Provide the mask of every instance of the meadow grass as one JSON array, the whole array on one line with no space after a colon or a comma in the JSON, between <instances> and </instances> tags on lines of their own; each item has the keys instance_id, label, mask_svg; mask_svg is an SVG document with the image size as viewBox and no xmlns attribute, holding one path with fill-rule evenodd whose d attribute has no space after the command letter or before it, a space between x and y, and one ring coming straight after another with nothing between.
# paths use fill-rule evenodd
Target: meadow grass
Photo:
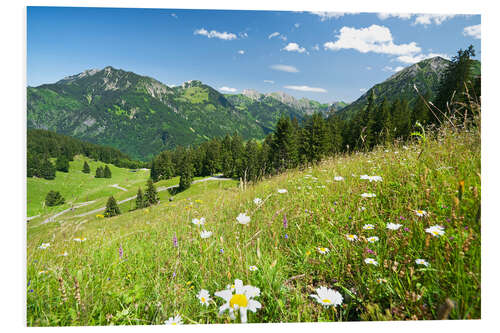
<instances>
[{"instance_id":1,"label":"meadow grass","mask_svg":"<svg viewBox=\"0 0 500 333\"><path fill-rule=\"evenodd\" d=\"M248 322L295 322L427 319L475 319L481 317L480 219L479 214L481 195L480 135L474 131L453 132L444 128L424 146L417 143L380 147L371 152L337 156L310 168L289 171L241 190L235 181L197 183L168 202L166 191L158 205L110 218L84 217L28 227L27 272L27 326L94 325L124 324L137 325L163 324L165 320L179 313L185 323L234 323L226 313L218 317L219 307L225 302L213 293L225 289L237 279L260 289L259 301L263 308L248 314ZM320 286L336 289L344 298L341 306L324 307L309 296ZM201 305L196 295L201 289L207 289L213 298L208 306ZM426 233L425 229L434 225L444 226L444 234L439 237ZM238 224L235 217L244 212L252 218L247 225ZM192 218L206 218L205 226L191 224ZM368 181L360 175L381 176L383 181ZM204 229L214 234L203 240L198 233ZM387 223L402 224L398 230L386 229ZM417 265L415 259L426 259L430 266ZM375 259L379 265L365 264L366 257ZM425 210L429 215L418 217L415 210ZM320 254L317 247L328 247L329 253ZM372 244L366 241L371 235L380 239ZM348 241L346 234L355 234L358 240ZM365 224L373 224L374 230L362 229ZM41 243L51 243L49 248L39 249ZM362 197L362 193L375 193L375 197ZM264 201L257 205L253 201L257 197ZM74 241L75 237L86 238L83 242ZM256 271L248 270L251 265L258 266ZM334 176L343 176L343 180L335 181ZM277 189L286 189L287 193L278 193ZM179 246L172 244L175 235Z\"/></svg>"}]
</instances>

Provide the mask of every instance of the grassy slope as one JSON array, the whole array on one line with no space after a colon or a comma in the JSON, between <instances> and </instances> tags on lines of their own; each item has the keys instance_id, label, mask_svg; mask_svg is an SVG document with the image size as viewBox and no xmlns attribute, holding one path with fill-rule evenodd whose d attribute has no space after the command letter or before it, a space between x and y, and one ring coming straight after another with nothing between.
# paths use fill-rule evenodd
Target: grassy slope
<instances>
[{"instance_id":1,"label":"grassy slope","mask_svg":"<svg viewBox=\"0 0 500 333\"><path fill-rule=\"evenodd\" d=\"M261 289L258 299L264 306L256 314L249 312L249 322L276 322L354 320L437 319L439 306L449 297L456 303L450 318L480 318L480 224L475 218L480 202L480 144L478 134L464 133L459 135L446 135L432 141L420 157L418 146L384 148L370 153L339 157L304 171L292 171L262 182L243 191L222 182L195 185L176 200L109 219L83 218L28 228L27 272L30 283L27 289L27 325L159 324L175 314L181 314L185 323L216 323L231 322L227 314L217 318L218 307L223 303L218 297L207 307L202 307L195 295L202 287L212 293L223 289L236 278ZM344 296L344 306L333 309L321 307L309 296L320 284L337 290ZM190 219L202 216L206 218L205 228L215 234L211 238L201 239ZM445 227L445 237L435 238L425 233L424 229L436 223ZM253 220L246 226L237 224L235 218L241 212L247 212ZM382 183L359 179L362 174L383 176ZM385 228L387 221L400 223L404 226L396 232ZM428 260L431 267L417 266L413 261L419 257ZM465 181L463 197L458 199L457 186L460 179ZM415 208L431 212L427 218L416 217ZM380 265L374 266L363 263L366 257L376 258ZM344 236L349 233L359 235L359 241L349 242ZM320 246L329 247L330 253L321 256L316 249ZM373 244L366 242L365 237L377 235L381 239ZM77 300L74 278L78 281L82 301ZM259 208L251 201L257 196L265 200ZM52 246L45 250L37 249L42 242L50 242ZM365 223L375 224L375 230L362 230ZM364 192L376 193L376 198L361 198ZM172 247L174 233L179 238L179 248ZM88 238L83 244L72 241L76 236ZM284 229L282 220L286 212L289 227ZM125 259L120 261L118 250L122 245ZM288 188L287 194L277 194L277 188ZM250 273L248 265L256 265L260 270ZM60 276L66 297L66 303L58 281ZM332 181L337 174L346 179L340 182ZM69 252L67 257L57 256L64 251ZM378 284L377 278L385 279L386 283ZM206 186L202 192L197 186Z\"/></svg>"},{"instance_id":2,"label":"grassy slope","mask_svg":"<svg viewBox=\"0 0 500 333\"><path fill-rule=\"evenodd\" d=\"M56 172L56 178L53 180L48 180L41 178L27 178L27 213L28 217L40 214L44 215L61 211L76 203L94 200L112 195L122 196L122 193L126 193L126 197L136 194L130 191L126 192L108 185L116 184L127 189L133 189L140 184L144 184L149 176L149 171L138 170L137 172L131 172L127 169L117 167L111 164L108 165L112 173L112 179L100 178L95 178L95 171L98 166L104 166L105 164L101 162L96 162L82 156L76 156L74 161L70 162L70 168L68 173L60 172ZM57 207L43 207L44 203L45 197L50 190L55 190L60 192L65 199L65 204ZM91 170L91 174L86 174L81 171L83 167L84 159L88 162Z\"/></svg>"}]
</instances>

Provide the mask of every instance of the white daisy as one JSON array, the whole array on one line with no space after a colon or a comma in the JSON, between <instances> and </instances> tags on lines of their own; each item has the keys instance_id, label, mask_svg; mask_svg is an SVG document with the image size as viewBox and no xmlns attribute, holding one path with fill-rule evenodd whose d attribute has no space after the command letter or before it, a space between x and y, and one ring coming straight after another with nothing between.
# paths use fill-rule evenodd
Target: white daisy
<instances>
[{"instance_id":1,"label":"white daisy","mask_svg":"<svg viewBox=\"0 0 500 333\"><path fill-rule=\"evenodd\" d=\"M370 230L374 229L374 225L372 224L365 224L363 227L364 230Z\"/></svg>"},{"instance_id":2,"label":"white daisy","mask_svg":"<svg viewBox=\"0 0 500 333\"><path fill-rule=\"evenodd\" d=\"M382 278L377 278L376 281L378 284L387 283L387 280Z\"/></svg>"},{"instance_id":3,"label":"white daisy","mask_svg":"<svg viewBox=\"0 0 500 333\"><path fill-rule=\"evenodd\" d=\"M195 218L192 219L192 223L198 226L204 225L205 221L205 218L203 217L199 219Z\"/></svg>"},{"instance_id":4,"label":"white daisy","mask_svg":"<svg viewBox=\"0 0 500 333\"><path fill-rule=\"evenodd\" d=\"M258 205L262 203L264 201L260 198L255 198L253 201L254 203Z\"/></svg>"},{"instance_id":5,"label":"white daisy","mask_svg":"<svg viewBox=\"0 0 500 333\"><path fill-rule=\"evenodd\" d=\"M64 251L66 252L64 252L58 255L60 256L64 256L64 257L68 256L68 252Z\"/></svg>"},{"instance_id":6,"label":"white daisy","mask_svg":"<svg viewBox=\"0 0 500 333\"><path fill-rule=\"evenodd\" d=\"M376 197L376 194L372 193L364 193L360 195L363 197L366 198Z\"/></svg>"},{"instance_id":7,"label":"white daisy","mask_svg":"<svg viewBox=\"0 0 500 333\"><path fill-rule=\"evenodd\" d=\"M359 208L360 211L364 211L367 209L363 206Z\"/></svg>"},{"instance_id":8,"label":"white daisy","mask_svg":"<svg viewBox=\"0 0 500 333\"><path fill-rule=\"evenodd\" d=\"M387 223L387 229L393 230L397 230L403 225L399 224L391 223Z\"/></svg>"},{"instance_id":9,"label":"white daisy","mask_svg":"<svg viewBox=\"0 0 500 333\"><path fill-rule=\"evenodd\" d=\"M423 265L427 267L430 265L426 260L422 259L416 259L415 262L418 265Z\"/></svg>"},{"instance_id":10,"label":"white daisy","mask_svg":"<svg viewBox=\"0 0 500 333\"><path fill-rule=\"evenodd\" d=\"M43 250L48 248L49 246L50 248L50 243L43 243L37 248L42 249L43 249Z\"/></svg>"},{"instance_id":11,"label":"white daisy","mask_svg":"<svg viewBox=\"0 0 500 333\"><path fill-rule=\"evenodd\" d=\"M372 237L368 237L367 240L368 242L373 243L379 240L380 239L376 236L370 236Z\"/></svg>"},{"instance_id":12,"label":"white daisy","mask_svg":"<svg viewBox=\"0 0 500 333\"><path fill-rule=\"evenodd\" d=\"M317 249L319 253L324 254L328 253L329 251L329 249L324 247L318 247Z\"/></svg>"},{"instance_id":13,"label":"white daisy","mask_svg":"<svg viewBox=\"0 0 500 333\"><path fill-rule=\"evenodd\" d=\"M277 192L283 194L283 193L287 193L288 192L287 189L278 189Z\"/></svg>"},{"instance_id":14,"label":"white daisy","mask_svg":"<svg viewBox=\"0 0 500 333\"><path fill-rule=\"evenodd\" d=\"M164 322L166 326L167 325L179 325L183 324L183 323L182 319L180 315L176 315L175 317L171 317L166 321Z\"/></svg>"},{"instance_id":15,"label":"white daisy","mask_svg":"<svg viewBox=\"0 0 500 333\"><path fill-rule=\"evenodd\" d=\"M260 289L256 287L249 285L244 286L242 281L236 278L234 286L235 285L234 290L229 289L216 292L214 295L222 298L227 302L219 308L219 316L227 310L229 311L229 315L232 320L236 319L234 311L240 310L240 315L241 323L247 323L247 311L249 310L255 313L262 306L261 303L252 298L260 296Z\"/></svg>"},{"instance_id":16,"label":"white daisy","mask_svg":"<svg viewBox=\"0 0 500 333\"><path fill-rule=\"evenodd\" d=\"M207 306L209 305L209 301L211 301L210 295L208 291L209 290L201 289L199 293L197 294L197 298L199 299L201 304Z\"/></svg>"},{"instance_id":17,"label":"white daisy","mask_svg":"<svg viewBox=\"0 0 500 333\"><path fill-rule=\"evenodd\" d=\"M416 215L420 217L426 216L429 214L424 210L415 210Z\"/></svg>"},{"instance_id":18,"label":"white daisy","mask_svg":"<svg viewBox=\"0 0 500 333\"><path fill-rule=\"evenodd\" d=\"M345 179L341 176L335 176L334 179L336 181L341 181Z\"/></svg>"},{"instance_id":19,"label":"white daisy","mask_svg":"<svg viewBox=\"0 0 500 333\"><path fill-rule=\"evenodd\" d=\"M86 238L74 238L74 241L78 242L82 242L86 241Z\"/></svg>"},{"instance_id":20,"label":"white daisy","mask_svg":"<svg viewBox=\"0 0 500 333\"><path fill-rule=\"evenodd\" d=\"M251 266L249 266L249 270L252 271L257 271L258 270L257 266L253 265Z\"/></svg>"},{"instance_id":21,"label":"white daisy","mask_svg":"<svg viewBox=\"0 0 500 333\"><path fill-rule=\"evenodd\" d=\"M346 236L347 240L352 241L350 242L357 240L358 238L358 236L353 234L347 234Z\"/></svg>"},{"instance_id":22,"label":"white daisy","mask_svg":"<svg viewBox=\"0 0 500 333\"><path fill-rule=\"evenodd\" d=\"M426 232L431 234L435 237L439 237L441 236L445 233L444 228L444 227L437 225L435 225L425 229Z\"/></svg>"},{"instance_id":23,"label":"white daisy","mask_svg":"<svg viewBox=\"0 0 500 333\"><path fill-rule=\"evenodd\" d=\"M317 300L317 302L321 304L326 307L333 306L341 305L343 301L343 297L342 296L338 291L322 286L320 286L320 287L316 289L316 294L312 294L309 296Z\"/></svg>"},{"instance_id":24,"label":"white daisy","mask_svg":"<svg viewBox=\"0 0 500 333\"><path fill-rule=\"evenodd\" d=\"M238 223L239 223L244 225L249 223L250 221L250 217L245 214L247 213L240 213L236 219L237 219Z\"/></svg>"},{"instance_id":25,"label":"white daisy","mask_svg":"<svg viewBox=\"0 0 500 333\"><path fill-rule=\"evenodd\" d=\"M366 264L371 264L377 266L378 264L378 263L375 259L371 258L365 258L364 261Z\"/></svg>"},{"instance_id":26,"label":"white daisy","mask_svg":"<svg viewBox=\"0 0 500 333\"><path fill-rule=\"evenodd\" d=\"M212 234L212 232L210 231L203 230L200 234L201 238L205 239L210 237Z\"/></svg>"}]
</instances>

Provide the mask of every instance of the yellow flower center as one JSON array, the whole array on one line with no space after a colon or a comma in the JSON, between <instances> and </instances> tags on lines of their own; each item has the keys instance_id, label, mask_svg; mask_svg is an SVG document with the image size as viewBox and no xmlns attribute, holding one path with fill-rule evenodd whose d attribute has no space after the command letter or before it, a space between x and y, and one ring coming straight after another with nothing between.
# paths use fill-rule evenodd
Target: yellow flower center
<instances>
[{"instance_id":1,"label":"yellow flower center","mask_svg":"<svg viewBox=\"0 0 500 333\"><path fill-rule=\"evenodd\" d=\"M321 253L322 252L325 252L326 250L326 248L320 248Z\"/></svg>"},{"instance_id":2,"label":"yellow flower center","mask_svg":"<svg viewBox=\"0 0 500 333\"><path fill-rule=\"evenodd\" d=\"M440 233L437 231L433 231L431 232L435 235L438 235Z\"/></svg>"},{"instance_id":3,"label":"yellow flower center","mask_svg":"<svg viewBox=\"0 0 500 333\"><path fill-rule=\"evenodd\" d=\"M416 212L419 214L423 214L423 211L419 210Z\"/></svg>"},{"instance_id":4,"label":"yellow flower center","mask_svg":"<svg viewBox=\"0 0 500 333\"><path fill-rule=\"evenodd\" d=\"M248 301L247 297L243 294L235 294L231 297L230 301L230 305L232 309L236 305L238 305L240 307L247 307Z\"/></svg>"},{"instance_id":5,"label":"yellow flower center","mask_svg":"<svg viewBox=\"0 0 500 333\"><path fill-rule=\"evenodd\" d=\"M323 299L322 302L325 303L329 304L332 302L328 299Z\"/></svg>"},{"instance_id":6,"label":"yellow flower center","mask_svg":"<svg viewBox=\"0 0 500 333\"><path fill-rule=\"evenodd\" d=\"M206 302L206 299L203 297L201 297L201 302L204 303Z\"/></svg>"}]
</instances>

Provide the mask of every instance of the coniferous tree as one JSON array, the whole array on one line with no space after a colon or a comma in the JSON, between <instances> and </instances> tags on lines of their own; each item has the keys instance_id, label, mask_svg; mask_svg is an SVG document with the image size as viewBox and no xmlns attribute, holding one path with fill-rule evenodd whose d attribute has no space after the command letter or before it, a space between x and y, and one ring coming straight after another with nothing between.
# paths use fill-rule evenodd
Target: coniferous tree
<instances>
[{"instance_id":1,"label":"coniferous tree","mask_svg":"<svg viewBox=\"0 0 500 333\"><path fill-rule=\"evenodd\" d=\"M50 160L46 157L44 157L40 165L40 176L45 179L50 180L55 179L56 174L56 170L55 167Z\"/></svg>"},{"instance_id":2,"label":"coniferous tree","mask_svg":"<svg viewBox=\"0 0 500 333\"><path fill-rule=\"evenodd\" d=\"M50 190L46 196L45 201L46 206L57 206L63 204L64 204L65 200L60 193L60 192Z\"/></svg>"},{"instance_id":3,"label":"coniferous tree","mask_svg":"<svg viewBox=\"0 0 500 333\"><path fill-rule=\"evenodd\" d=\"M103 178L104 176L104 171L102 167L100 166L96 168L96 171L95 178Z\"/></svg>"},{"instance_id":4,"label":"coniferous tree","mask_svg":"<svg viewBox=\"0 0 500 333\"><path fill-rule=\"evenodd\" d=\"M108 217L112 217L121 214L120 210L116 201L114 197L112 196L111 195L108 199L105 210L104 215L104 216Z\"/></svg>"},{"instance_id":5,"label":"coniferous tree","mask_svg":"<svg viewBox=\"0 0 500 333\"><path fill-rule=\"evenodd\" d=\"M190 152L187 152L184 157L184 162L181 168L180 175L179 187L178 187L180 191L184 191L190 187L193 179L193 167L192 165Z\"/></svg>"},{"instance_id":6,"label":"coniferous tree","mask_svg":"<svg viewBox=\"0 0 500 333\"><path fill-rule=\"evenodd\" d=\"M84 163L82 171L84 173L90 173L90 168L87 162L88 161L84 161Z\"/></svg>"},{"instance_id":7,"label":"coniferous tree","mask_svg":"<svg viewBox=\"0 0 500 333\"><path fill-rule=\"evenodd\" d=\"M136 209L144 208L144 198L143 193L140 187L139 187L136 198Z\"/></svg>"},{"instance_id":8,"label":"coniferous tree","mask_svg":"<svg viewBox=\"0 0 500 333\"><path fill-rule=\"evenodd\" d=\"M69 161L65 155L60 155L56 160L56 170L62 172L69 172Z\"/></svg>"},{"instance_id":9,"label":"coniferous tree","mask_svg":"<svg viewBox=\"0 0 500 333\"><path fill-rule=\"evenodd\" d=\"M314 113L306 122L304 130L305 135L303 143L308 161L312 163L316 163L320 161L329 149L328 145L329 141L328 132L324 118L318 113Z\"/></svg>"},{"instance_id":10,"label":"coniferous tree","mask_svg":"<svg viewBox=\"0 0 500 333\"><path fill-rule=\"evenodd\" d=\"M152 205L157 204L159 200L158 195L156 191L156 189L151 178L149 178L147 182L146 189L144 196L144 207Z\"/></svg>"},{"instance_id":11,"label":"coniferous tree","mask_svg":"<svg viewBox=\"0 0 500 333\"><path fill-rule=\"evenodd\" d=\"M106 178L112 178L112 176L110 168L109 169L108 165L105 165L103 172L103 177Z\"/></svg>"},{"instance_id":12,"label":"coniferous tree","mask_svg":"<svg viewBox=\"0 0 500 333\"><path fill-rule=\"evenodd\" d=\"M277 172L281 172L287 169L294 167L298 164L298 146L296 140L296 135L290 117L282 116L278 121L274 132L271 147L273 158L273 165Z\"/></svg>"},{"instance_id":13,"label":"coniferous tree","mask_svg":"<svg viewBox=\"0 0 500 333\"><path fill-rule=\"evenodd\" d=\"M233 177L233 165L234 165L232 152L231 148L232 144L232 140L230 136L226 135L223 140L222 142L221 149L221 158L222 164L221 166L223 175L226 177Z\"/></svg>"}]
</instances>

